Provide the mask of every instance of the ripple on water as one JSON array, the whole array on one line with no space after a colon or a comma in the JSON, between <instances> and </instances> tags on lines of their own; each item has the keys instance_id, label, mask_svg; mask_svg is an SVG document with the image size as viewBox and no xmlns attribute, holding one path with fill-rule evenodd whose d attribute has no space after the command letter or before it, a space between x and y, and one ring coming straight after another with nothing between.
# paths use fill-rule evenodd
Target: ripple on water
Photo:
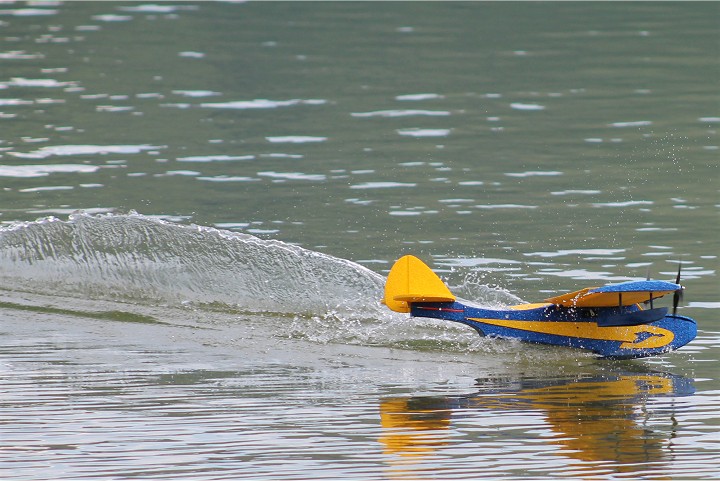
<instances>
[{"instance_id":1,"label":"ripple on water","mask_svg":"<svg viewBox=\"0 0 720 481\"><path fill-rule=\"evenodd\" d=\"M125 22L133 20L133 16L129 15L109 14L102 14L100 15L96 15L92 16L92 19L97 21L104 22L112 23L119 22Z\"/></svg>"},{"instance_id":2,"label":"ripple on water","mask_svg":"<svg viewBox=\"0 0 720 481\"><path fill-rule=\"evenodd\" d=\"M13 51L0 52L0 59L7 60L23 60L38 59L43 57L43 55L39 53L29 53L23 50L19 50Z\"/></svg>"},{"instance_id":3,"label":"ripple on water","mask_svg":"<svg viewBox=\"0 0 720 481\"><path fill-rule=\"evenodd\" d=\"M322 99L301 99L281 100L255 99L254 100L244 101L238 101L211 103L201 103L200 106L206 108L231 109L245 110L246 109L273 109L282 107L286 107L302 105L323 105L327 103L327 101Z\"/></svg>"},{"instance_id":4,"label":"ripple on water","mask_svg":"<svg viewBox=\"0 0 720 481\"><path fill-rule=\"evenodd\" d=\"M610 207L617 208L647 205L653 205L655 201L637 200L632 200L630 201L619 201L613 202L593 203L592 206L601 208L604 207Z\"/></svg>"},{"instance_id":5,"label":"ripple on water","mask_svg":"<svg viewBox=\"0 0 720 481\"><path fill-rule=\"evenodd\" d=\"M203 163L208 162L225 162L247 160L251 160L255 159L255 155L243 155L239 156L235 155L206 155L202 156L191 156L175 158L178 162L199 162Z\"/></svg>"},{"instance_id":6,"label":"ripple on water","mask_svg":"<svg viewBox=\"0 0 720 481\"><path fill-rule=\"evenodd\" d=\"M53 79L31 79L19 77L17 78L12 78L10 81L0 82L0 86L11 87L15 87L34 88L38 87L43 88L57 88L62 87L77 86L78 83L73 81L60 81Z\"/></svg>"},{"instance_id":7,"label":"ripple on water","mask_svg":"<svg viewBox=\"0 0 720 481\"><path fill-rule=\"evenodd\" d=\"M141 144L143 145L66 145L46 146L34 151L25 153L17 152L8 152L8 154L19 158L42 159L54 156L96 155L117 154L137 154L148 151L153 151L165 148L165 146Z\"/></svg>"},{"instance_id":8,"label":"ripple on water","mask_svg":"<svg viewBox=\"0 0 720 481\"><path fill-rule=\"evenodd\" d=\"M172 93L178 95L186 97L197 97L195 98L205 97L218 96L222 93L209 90L173 90Z\"/></svg>"},{"instance_id":9,"label":"ripple on water","mask_svg":"<svg viewBox=\"0 0 720 481\"><path fill-rule=\"evenodd\" d=\"M54 173L92 173L96 172L101 168L100 166L84 164L50 164L46 165L0 165L0 177L30 178L37 177L45 177Z\"/></svg>"},{"instance_id":10,"label":"ripple on water","mask_svg":"<svg viewBox=\"0 0 720 481\"><path fill-rule=\"evenodd\" d=\"M430 110L413 110L410 109L406 110L387 110L364 112L351 113L351 117L361 118L382 117L389 118L419 116L448 116L452 114L448 111Z\"/></svg>"},{"instance_id":11,"label":"ripple on water","mask_svg":"<svg viewBox=\"0 0 720 481\"><path fill-rule=\"evenodd\" d=\"M48 16L59 14L59 10L55 9L45 8L17 8L15 9L0 9L0 15L8 15L18 17Z\"/></svg>"},{"instance_id":12,"label":"ripple on water","mask_svg":"<svg viewBox=\"0 0 720 481\"><path fill-rule=\"evenodd\" d=\"M412 128L406 129L399 129L396 131L399 135L408 137L421 138L446 137L450 135L452 129L434 129Z\"/></svg>"},{"instance_id":13,"label":"ripple on water","mask_svg":"<svg viewBox=\"0 0 720 481\"><path fill-rule=\"evenodd\" d=\"M533 103L510 103L510 107L515 110L528 111L540 111L545 110L546 107L542 105Z\"/></svg>"},{"instance_id":14,"label":"ripple on water","mask_svg":"<svg viewBox=\"0 0 720 481\"><path fill-rule=\"evenodd\" d=\"M527 171L523 172L511 173L506 173L503 175L510 177L524 178L529 177L550 177L559 176L563 175L563 172L557 171Z\"/></svg>"},{"instance_id":15,"label":"ripple on water","mask_svg":"<svg viewBox=\"0 0 720 481\"><path fill-rule=\"evenodd\" d=\"M485 205L475 205L472 207L483 210L504 209L536 209L539 207L534 205L512 204L489 204Z\"/></svg>"},{"instance_id":16,"label":"ripple on water","mask_svg":"<svg viewBox=\"0 0 720 481\"><path fill-rule=\"evenodd\" d=\"M266 140L271 143L288 143L292 144L311 143L318 143L327 141L329 139L326 137L312 136L274 136L270 137L266 137Z\"/></svg>"},{"instance_id":17,"label":"ripple on water","mask_svg":"<svg viewBox=\"0 0 720 481\"><path fill-rule=\"evenodd\" d=\"M356 184L351 185L350 188L353 189L363 190L368 189L381 189L404 188L412 188L417 186L417 183L398 182L394 182L386 181L388 182L379 181L377 182L367 182Z\"/></svg>"},{"instance_id":18,"label":"ripple on water","mask_svg":"<svg viewBox=\"0 0 720 481\"><path fill-rule=\"evenodd\" d=\"M219 176L200 176L196 177L197 180L211 182L256 182L262 180L257 178L244 176L217 175Z\"/></svg>"},{"instance_id":19,"label":"ripple on water","mask_svg":"<svg viewBox=\"0 0 720 481\"><path fill-rule=\"evenodd\" d=\"M441 99L445 98L444 96L439 94L433 93L423 93L421 94L409 94L399 95L395 97L396 100L401 101L417 101L428 100Z\"/></svg>"},{"instance_id":20,"label":"ripple on water","mask_svg":"<svg viewBox=\"0 0 720 481\"><path fill-rule=\"evenodd\" d=\"M290 180L313 181L323 181L327 179L327 176L323 174L310 174L299 172L286 172L265 171L256 173L258 176L271 178L275 182L280 182Z\"/></svg>"}]
</instances>

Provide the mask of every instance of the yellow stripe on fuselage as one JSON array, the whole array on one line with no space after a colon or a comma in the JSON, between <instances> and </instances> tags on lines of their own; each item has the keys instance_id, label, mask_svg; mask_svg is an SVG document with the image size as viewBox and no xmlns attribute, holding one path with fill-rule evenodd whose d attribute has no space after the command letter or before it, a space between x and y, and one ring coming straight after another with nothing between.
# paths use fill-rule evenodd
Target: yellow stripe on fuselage
<instances>
[{"instance_id":1,"label":"yellow stripe on fuselage","mask_svg":"<svg viewBox=\"0 0 720 481\"><path fill-rule=\"evenodd\" d=\"M674 338L674 332L659 327L648 325L600 327L594 322L564 322L532 321L476 318L467 318L470 320L487 324L537 333L598 340L621 341L621 348L632 349L659 348L668 345ZM639 342L635 342L641 333L648 333L652 335Z\"/></svg>"}]
</instances>

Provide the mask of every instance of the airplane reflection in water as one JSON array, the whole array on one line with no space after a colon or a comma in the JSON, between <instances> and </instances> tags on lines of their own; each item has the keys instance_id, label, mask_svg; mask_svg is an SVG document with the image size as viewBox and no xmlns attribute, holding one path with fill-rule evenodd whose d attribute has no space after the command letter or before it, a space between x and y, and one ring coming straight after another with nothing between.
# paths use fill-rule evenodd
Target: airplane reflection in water
<instances>
[{"instance_id":1,"label":"airplane reflection in water","mask_svg":"<svg viewBox=\"0 0 720 481\"><path fill-rule=\"evenodd\" d=\"M693 395L693 380L680 376L654 372L615 372L593 377L500 380L496 379L478 379L478 392L470 395L444 396L397 397L382 399L380 403L382 433L380 440L386 453L419 460L463 440L451 431L456 420L460 432L465 421L471 424L471 436L478 432L477 427L487 420L487 431L478 433L476 440L464 440L485 447L507 428L523 431L530 440L549 428L550 435L540 434L545 446L553 445L561 448L558 453L582 462L610 464L615 471L630 472L642 468L643 463L663 460L677 424L672 410L662 409L662 413L653 416L652 410L644 410L648 399L664 396L673 397ZM545 424L526 427L519 416L531 413L544 417ZM652 417L658 417L651 424L663 423L668 425L670 433L654 432L646 426Z\"/></svg>"}]
</instances>

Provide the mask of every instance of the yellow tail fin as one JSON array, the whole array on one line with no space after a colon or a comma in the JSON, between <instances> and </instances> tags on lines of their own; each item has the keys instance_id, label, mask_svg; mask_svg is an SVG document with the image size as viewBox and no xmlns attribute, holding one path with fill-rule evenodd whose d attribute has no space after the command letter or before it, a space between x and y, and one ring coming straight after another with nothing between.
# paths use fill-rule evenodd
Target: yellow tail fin
<instances>
[{"instance_id":1,"label":"yellow tail fin","mask_svg":"<svg viewBox=\"0 0 720 481\"><path fill-rule=\"evenodd\" d=\"M409 302L454 302L455 298L443 282L429 267L416 257L407 255L398 260L392 267L385 284L385 292L383 302L393 311L406 313L410 311Z\"/></svg>"}]
</instances>

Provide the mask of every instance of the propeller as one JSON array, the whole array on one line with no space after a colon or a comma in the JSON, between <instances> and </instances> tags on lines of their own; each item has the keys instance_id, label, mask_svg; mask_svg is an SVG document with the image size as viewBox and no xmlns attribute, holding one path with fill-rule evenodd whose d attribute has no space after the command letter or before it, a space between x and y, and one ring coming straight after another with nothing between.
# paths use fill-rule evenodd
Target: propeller
<instances>
[{"instance_id":1,"label":"propeller","mask_svg":"<svg viewBox=\"0 0 720 481\"><path fill-rule=\"evenodd\" d=\"M681 286L681 288L675 291L673 297L673 315L676 315L678 305L682 301L683 297L683 293L684 287ZM680 262L678 265L678 270L676 278L675 283L679 285L681 277L681 268L682 264Z\"/></svg>"}]
</instances>

